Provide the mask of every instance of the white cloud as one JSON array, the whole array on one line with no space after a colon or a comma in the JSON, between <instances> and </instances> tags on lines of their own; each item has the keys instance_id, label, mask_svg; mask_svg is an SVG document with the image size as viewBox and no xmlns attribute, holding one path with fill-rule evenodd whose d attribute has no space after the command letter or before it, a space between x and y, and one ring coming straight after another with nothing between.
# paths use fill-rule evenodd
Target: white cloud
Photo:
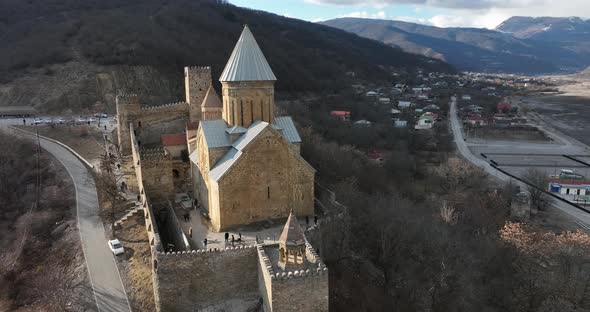
<instances>
[{"instance_id":1,"label":"white cloud","mask_svg":"<svg viewBox=\"0 0 590 312\"><path fill-rule=\"evenodd\" d=\"M397 5L414 5L417 17L405 16L391 16L386 18L433 25L441 27L468 27L493 28L511 16L554 16L558 17L579 16L583 18L590 18L590 0L566 0L562 1L552 0L304 0L304 2L327 5L338 5L356 7L360 6L379 7L383 13L388 12L383 8L391 8ZM427 19L420 17L423 13L425 8L433 8L444 9L443 13ZM372 13L360 10L349 16L369 18L385 18Z\"/></svg>"},{"instance_id":2,"label":"white cloud","mask_svg":"<svg viewBox=\"0 0 590 312\"><path fill-rule=\"evenodd\" d=\"M388 19L387 15L384 11L380 11L375 13L370 13L366 11L360 11L358 12L353 12L346 14L338 16L341 17L349 17L358 18L377 19Z\"/></svg>"},{"instance_id":3,"label":"white cloud","mask_svg":"<svg viewBox=\"0 0 590 312\"><path fill-rule=\"evenodd\" d=\"M415 23L428 25L432 25L432 23L429 19L416 17L414 16L395 16L389 19L393 20L406 22Z\"/></svg>"}]
</instances>

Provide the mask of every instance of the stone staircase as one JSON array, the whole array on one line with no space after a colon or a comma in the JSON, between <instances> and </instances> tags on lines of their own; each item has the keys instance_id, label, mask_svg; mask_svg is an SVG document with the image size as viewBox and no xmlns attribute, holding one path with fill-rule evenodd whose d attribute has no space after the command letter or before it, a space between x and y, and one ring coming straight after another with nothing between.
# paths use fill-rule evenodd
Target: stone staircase
<instances>
[{"instance_id":1,"label":"stone staircase","mask_svg":"<svg viewBox=\"0 0 590 312\"><path fill-rule=\"evenodd\" d=\"M128 205L133 204L131 209L127 210L124 216L119 219L119 220L115 221L114 226L116 227L120 227L125 222L131 218L141 213L143 217L144 215L144 209L141 204L142 203L136 202L129 202L125 204Z\"/></svg>"}]
</instances>

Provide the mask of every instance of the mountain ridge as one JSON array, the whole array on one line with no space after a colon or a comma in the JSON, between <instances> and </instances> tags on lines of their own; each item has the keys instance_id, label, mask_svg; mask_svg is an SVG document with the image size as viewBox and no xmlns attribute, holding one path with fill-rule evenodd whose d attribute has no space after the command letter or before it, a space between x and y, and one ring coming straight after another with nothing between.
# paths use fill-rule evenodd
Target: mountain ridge
<instances>
[{"instance_id":1,"label":"mountain ridge","mask_svg":"<svg viewBox=\"0 0 590 312\"><path fill-rule=\"evenodd\" d=\"M387 20L352 18L339 18L322 22L323 24L341 29L400 48L405 51L439 58L447 61L459 69L466 71L499 72L534 74L565 72L576 72L590 65L590 44L583 42L562 41L558 46L552 39L519 38L508 31L518 31L517 24L518 19L508 20L499 25L500 29L460 28L456 27L444 28L399 21Z\"/></svg>"},{"instance_id":2,"label":"mountain ridge","mask_svg":"<svg viewBox=\"0 0 590 312\"><path fill-rule=\"evenodd\" d=\"M359 79L386 81L390 77L388 67L412 70L419 68L429 71L456 72L451 66L441 61L407 53L378 42L326 26L235 6L222 1L157 0L30 0L5 0L0 3L0 35L4 44L0 46L0 105L28 105L22 101L38 91L22 87L21 81L28 75L36 75L34 81L25 86L72 77L68 91L54 91L50 94L37 94L32 102L38 107L43 107L50 97L53 102L64 102L64 108L81 107L71 102L84 102L84 108L97 101L108 102L108 107L112 107L112 96L105 100L93 90L99 88L96 76L111 76L102 85L113 85L109 92L127 92L128 87L115 77L128 77L135 70L120 70L119 66L146 66L156 68L138 71L157 75L137 84L153 87L158 78L163 79L166 87L142 91L159 104L162 100L176 101L183 96L182 67L190 65L211 66L215 84L230 55L244 24L248 24L278 79L276 87L279 92L331 92L349 86L345 73L353 71ZM87 90L81 100L79 94L72 94L77 88ZM69 77L54 77L66 73ZM48 105L57 109L59 104ZM143 93L136 90L129 90L135 93Z\"/></svg>"}]
</instances>

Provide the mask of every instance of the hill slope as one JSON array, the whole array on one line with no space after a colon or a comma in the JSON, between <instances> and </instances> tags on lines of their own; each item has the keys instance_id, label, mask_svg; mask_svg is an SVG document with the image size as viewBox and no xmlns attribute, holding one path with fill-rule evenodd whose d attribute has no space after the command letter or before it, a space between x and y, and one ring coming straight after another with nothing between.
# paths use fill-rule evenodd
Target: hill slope
<instances>
[{"instance_id":1,"label":"hill slope","mask_svg":"<svg viewBox=\"0 0 590 312\"><path fill-rule=\"evenodd\" d=\"M573 49L547 41L530 40L525 38L517 38L510 33L485 29L467 28L443 28L390 20L375 20L352 18L343 18L326 21L323 24L349 31L368 38L379 40L387 44L401 48L406 51L443 59L460 69L472 71L523 73L533 74L566 71L575 71L590 65L590 54L582 50Z\"/></svg>"},{"instance_id":2,"label":"hill slope","mask_svg":"<svg viewBox=\"0 0 590 312\"><path fill-rule=\"evenodd\" d=\"M345 71L355 71L357 76L373 79L387 79L387 74L379 65L415 68L438 71L454 71L448 64L403 52L380 43L325 26L242 8L216 1L167 0L82 0L5 0L0 3L0 35L4 44L0 45L0 75L11 82L0 88L0 104L28 104L15 102L25 100L27 95L14 96L14 79L29 79L31 75L38 75L36 68L47 68L47 64L82 64L75 74L76 66L56 65L50 69L47 76L61 75L64 66L72 76L87 76L91 81L97 72L109 75L121 65L138 65L154 67L163 78L179 80L166 85L165 89L149 90L143 92L166 94L172 102L182 96L182 65L211 65L216 81L229 56L244 24L248 23L278 78L278 91L313 91L338 89L345 85L344 75ZM115 84L111 89L120 89L116 82L122 79L107 78L106 84ZM94 89L94 83L89 81L88 91ZM130 79L143 79L135 76L132 69ZM43 83L44 78L32 81ZM39 101L32 101L37 105L44 105ZM83 101L92 101L91 95ZM10 85L12 91L6 91Z\"/></svg>"}]
</instances>

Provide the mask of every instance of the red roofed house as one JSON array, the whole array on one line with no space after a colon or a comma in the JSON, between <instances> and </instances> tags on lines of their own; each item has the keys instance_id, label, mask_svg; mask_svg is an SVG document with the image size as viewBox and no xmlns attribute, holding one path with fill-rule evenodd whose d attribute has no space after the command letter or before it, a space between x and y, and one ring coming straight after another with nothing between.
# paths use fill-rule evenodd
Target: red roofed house
<instances>
[{"instance_id":1,"label":"red roofed house","mask_svg":"<svg viewBox=\"0 0 590 312\"><path fill-rule=\"evenodd\" d=\"M330 114L331 116L341 120L344 121L350 121L351 113L350 111L331 111Z\"/></svg>"},{"instance_id":2,"label":"red roofed house","mask_svg":"<svg viewBox=\"0 0 590 312\"><path fill-rule=\"evenodd\" d=\"M165 150L169 153L172 158L180 158L182 150L187 150L187 141L186 134L182 133L177 134L161 134L161 142Z\"/></svg>"},{"instance_id":3,"label":"red roofed house","mask_svg":"<svg viewBox=\"0 0 590 312\"><path fill-rule=\"evenodd\" d=\"M485 118L481 116L477 115L471 115L467 117L466 122L471 125L474 126L483 126L488 124L488 120Z\"/></svg>"},{"instance_id":4,"label":"red roofed house","mask_svg":"<svg viewBox=\"0 0 590 312\"><path fill-rule=\"evenodd\" d=\"M512 105L509 103L498 103L497 105L497 109L498 113L507 113L512 109Z\"/></svg>"},{"instance_id":5,"label":"red roofed house","mask_svg":"<svg viewBox=\"0 0 590 312\"><path fill-rule=\"evenodd\" d=\"M382 162L383 161L385 156L383 153L373 150L368 153L368 157L373 160L380 162Z\"/></svg>"}]
</instances>

